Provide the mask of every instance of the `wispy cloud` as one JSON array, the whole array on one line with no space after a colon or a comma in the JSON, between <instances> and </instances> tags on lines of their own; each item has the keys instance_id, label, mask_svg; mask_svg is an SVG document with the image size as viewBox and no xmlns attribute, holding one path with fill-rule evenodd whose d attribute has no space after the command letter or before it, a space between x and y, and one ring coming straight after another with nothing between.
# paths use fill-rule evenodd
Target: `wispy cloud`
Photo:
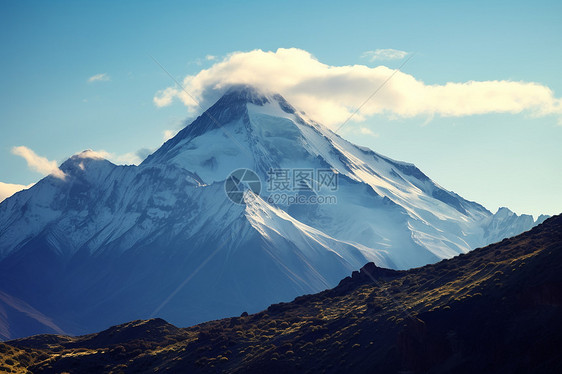
<instances>
[{"instance_id":1,"label":"wispy cloud","mask_svg":"<svg viewBox=\"0 0 562 374\"><path fill-rule=\"evenodd\" d=\"M110 160L116 164L133 165L137 165L141 163L143 161L139 156L138 152L127 152L129 153L119 154L112 154L109 158Z\"/></svg>"},{"instance_id":2,"label":"wispy cloud","mask_svg":"<svg viewBox=\"0 0 562 374\"><path fill-rule=\"evenodd\" d=\"M104 150L97 151L89 149L74 155L75 156L79 158L92 159L108 159L111 155L110 153Z\"/></svg>"},{"instance_id":3,"label":"wispy cloud","mask_svg":"<svg viewBox=\"0 0 562 374\"><path fill-rule=\"evenodd\" d=\"M164 142L165 142L170 139L174 137L180 130L169 130L169 129L163 131L163 138Z\"/></svg>"},{"instance_id":4,"label":"wispy cloud","mask_svg":"<svg viewBox=\"0 0 562 374\"><path fill-rule=\"evenodd\" d=\"M110 81L110 76L106 73L101 73L99 74L94 75L90 77L89 77L87 81L90 83L94 82L103 81Z\"/></svg>"},{"instance_id":5,"label":"wispy cloud","mask_svg":"<svg viewBox=\"0 0 562 374\"><path fill-rule=\"evenodd\" d=\"M371 60L369 61L384 60L397 60L402 59L408 55L408 52L403 51L394 49L377 49L373 51L367 51L362 54L362 57Z\"/></svg>"},{"instance_id":6,"label":"wispy cloud","mask_svg":"<svg viewBox=\"0 0 562 374\"><path fill-rule=\"evenodd\" d=\"M116 164L125 165L136 165L140 164L144 160L141 157L142 154L146 153L144 148L136 152L131 152L123 154L117 154L103 150L87 150L79 153L74 156L81 158L98 159L106 159Z\"/></svg>"},{"instance_id":7,"label":"wispy cloud","mask_svg":"<svg viewBox=\"0 0 562 374\"><path fill-rule=\"evenodd\" d=\"M163 107L172 104L174 98L178 97L183 93L175 87L169 87L165 89L158 92L153 98L154 104L158 107ZM186 104L188 107L190 106Z\"/></svg>"},{"instance_id":8,"label":"wispy cloud","mask_svg":"<svg viewBox=\"0 0 562 374\"><path fill-rule=\"evenodd\" d=\"M139 163L145 160L149 155L153 153L156 149L146 148L141 148L135 152L135 154L139 160L140 161Z\"/></svg>"},{"instance_id":9,"label":"wispy cloud","mask_svg":"<svg viewBox=\"0 0 562 374\"><path fill-rule=\"evenodd\" d=\"M359 131L361 134L370 136L375 137L375 138L379 136L378 134L373 131L369 128L364 126L361 126L359 129Z\"/></svg>"},{"instance_id":10,"label":"wispy cloud","mask_svg":"<svg viewBox=\"0 0 562 374\"><path fill-rule=\"evenodd\" d=\"M11 152L15 155L19 156L25 159L29 168L44 175L52 175L58 178L63 179L66 177L65 173L61 170L59 168L56 161L51 161L44 157L38 155L32 150L27 147L23 146L18 146L12 148Z\"/></svg>"},{"instance_id":11,"label":"wispy cloud","mask_svg":"<svg viewBox=\"0 0 562 374\"><path fill-rule=\"evenodd\" d=\"M24 189L30 188L34 184L27 185L13 184L0 182L0 202L11 196L17 192L18 192Z\"/></svg>"},{"instance_id":12,"label":"wispy cloud","mask_svg":"<svg viewBox=\"0 0 562 374\"><path fill-rule=\"evenodd\" d=\"M327 65L319 61L306 51L292 48L269 52L258 50L247 52L235 52L195 75L186 76L182 82L187 91L204 106L210 105L232 84L249 84L268 91L279 92L295 105L313 118L329 126L337 126L347 119L366 98L392 74L393 70L385 66L369 67L364 65L338 66ZM490 113L508 113L515 114L524 112L536 116L556 115L562 118L562 100L556 97L550 88L540 83L504 80L453 82L442 84L427 84L408 73L398 72L393 77L376 96L362 107L352 120L358 123L371 115L380 114L393 118L437 115L447 117L456 117ZM200 110L190 96L177 87L169 87L156 93L154 103L159 107L169 105L177 98L186 105L192 114Z\"/></svg>"},{"instance_id":13,"label":"wispy cloud","mask_svg":"<svg viewBox=\"0 0 562 374\"><path fill-rule=\"evenodd\" d=\"M208 54L210 55L205 55L205 57L199 57L193 60L188 61L187 64L194 65L198 66L207 65L209 62L214 61L217 59L217 56L212 55Z\"/></svg>"}]
</instances>

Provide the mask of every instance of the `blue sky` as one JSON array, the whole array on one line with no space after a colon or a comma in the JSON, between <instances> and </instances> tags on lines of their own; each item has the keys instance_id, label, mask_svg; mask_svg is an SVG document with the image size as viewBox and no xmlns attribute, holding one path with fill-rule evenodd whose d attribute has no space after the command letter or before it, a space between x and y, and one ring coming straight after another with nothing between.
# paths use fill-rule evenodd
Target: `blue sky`
<instances>
[{"instance_id":1,"label":"blue sky","mask_svg":"<svg viewBox=\"0 0 562 374\"><path fill-rule=\"evenodd\" d=\"M154 56L178 79L207 70L233 52L276 51L280 48L299 48L330 68L355 65L398 67L404 59L372 60L364 52L390 48L413 55L401 71L428 86L489 81L533 82L551 90L554 100L562 98L562 21L562 3L554 1L440 2L303 2L219 2L212 4L203 1L123 2L41 2L3 1L0 6L0 43L2 50L0 85L0 182L27 185L43 177L14 152L14 147L23 146L50 161L60 162L83 149L106 150L115 161L127 162L161 145L166 131L177 131L185 120L195 115L179 100L173 100L170 105L159 107L154 103L155 94L174 84L149 56ZM494 112L461 115L419 114L408 116L391 112L368 114L345 125L340 135L388 156L413 163L441 185L493 210L505 205L518 213L555 214L562 212L562 113L538 114L533 108L515 112ZM384 99L384 90L372 100ZM103 79L88 81L97 74Z\"/></svg>"}]
</instances>

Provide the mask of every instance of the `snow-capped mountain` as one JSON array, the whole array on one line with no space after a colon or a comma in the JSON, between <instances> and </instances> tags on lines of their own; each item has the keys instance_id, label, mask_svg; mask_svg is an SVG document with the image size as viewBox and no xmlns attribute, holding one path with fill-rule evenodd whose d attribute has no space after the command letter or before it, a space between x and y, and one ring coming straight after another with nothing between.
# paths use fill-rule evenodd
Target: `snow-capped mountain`
<instances>
[{"instance_id":1,"label":"snow-capped mountain","mask_svg":"<svg viewBox=\"0 0 562 374\"><path fill-rule=\"evenodd\" d=\"M8 338L43 332L85 333L129 320L159 316L181 326L257 310L270 304L335 286L341 278L372 260L379 266L404 269L438 261L526 230L537 224L531 216L518 216L503 207L494 215L483 207L439 186L412 164L392 160L363 147L355 146L296 110L279 95L263 93L247 86L232 87L220 100L138 166L117 166L89 151L71 157L61 165L65 179L48 176L29 189L20 192L0 204L0 337ZM239 177L228 177L236 169L247 169L260 182L258 191ZM226 179L239 189L239 205L225 191Z\"/></svg>"}]
</instances>

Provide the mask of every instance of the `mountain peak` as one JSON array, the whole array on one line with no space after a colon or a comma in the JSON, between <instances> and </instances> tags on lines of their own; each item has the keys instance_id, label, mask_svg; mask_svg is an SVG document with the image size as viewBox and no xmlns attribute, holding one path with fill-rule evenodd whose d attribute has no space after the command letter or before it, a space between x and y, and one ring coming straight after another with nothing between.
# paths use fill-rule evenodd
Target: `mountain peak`
<instances>
[{"instance_id":1,"label":"mountain peak","mask_svg":"<svg viewBox=\"0 0 562 374\"><path fill-rule=\"evenodd\" d=\"M508 208L506 207L499 207L496 213L496 215L498 215L509 216L514 214L515 213Z\"/></svg>"},{"instance_id":2,"label":"mountain peak","mask_svg":"<svg viewBox=\"0 0 562 374\"><path fill-rule=\"evenodd\" d=\"M269 102L268 96L270 96L268 93L254 86L243 84L236 84L238 85L233 85L228 88L219 101L224 99L226 102L230 102L233 100L238 101L236 102L242 101L246 103L252 103L258 105L262 105Z\"/></svg>"},{"instance_id":3,"label":"mountain peak","mask_svg":"<svg viewBox=\"0 0 562 374\"><path fill-rule=\"evenodd\" d=\"M143 161L143 164L148 164L166 158L166 154L171 155L174 157L181 151L176 148L178 144L188 142L202 135L238 122L248 122L248 110L249 106L264 107L271 104L271 108L277 108L272 110L272 115L284 117L288 114L294 116L296 121L303 122L297 113L295 108L285 100L285 98L278 93L274 93L246 84L239 84L229 86L219 100L209 108L191 123L182 129L176 136L169 140L158 150ZM231 129L229 130L223 130L224 135L232 141L233 134L240 131ZM234 142L239 145L245 140L239 140ZM209 156L208 160L212 164L212 156Z\"/></svg>"},{"instance_id":4,"label":"mountain peak","mask_svg":"<svg viewBox=\"0 0 562 374\"><path fill-rule=\"evenodd\" d=\"M68 174L74 174L83 172L87 168L89 169L93 167L97 168L102 166L112 166L113 164L104 157L104 153L99 152L89 149L88 149L76 154L75 154L69 158L61 164L60 169L64 172Z\"/></svg>"},{"instance_id":5,"label":"mountain peak","mask_svg":"<svg viewBox=\"0 0 562 374\"><path fill-rule=\"evenodd\" d=\"M262 106L268 103L278 102L283 111L287 113L292 114L296 112L295 108L290 104L287 101L281 94L262 89L255 86L244 84L231 85L213 107L217 106L221 107L244 104L252 104Z\"/></svg>"}]
</instances>

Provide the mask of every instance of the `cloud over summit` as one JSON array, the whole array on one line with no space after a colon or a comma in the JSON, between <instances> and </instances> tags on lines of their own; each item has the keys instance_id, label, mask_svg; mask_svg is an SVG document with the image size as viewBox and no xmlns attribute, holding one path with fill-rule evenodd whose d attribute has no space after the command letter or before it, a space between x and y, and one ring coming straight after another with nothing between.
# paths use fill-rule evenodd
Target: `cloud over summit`
<instances>
[{"instance_id":1,"label":"cloud over summit","mask_svg":"<svg viewBox=\"0 0 562 374\"><path fill-rule=\"evenodd\" d=\"M235 52L196 74L186 76L182 83L186 90L205 107L210 105L232 84L249 84L268 91L279 92L298 108L304 111L314 119L334 128L345 120L394 72L386 66L369 67L364 65L334 66L322 63L305 50L293 48L281 48L274 52L258 50L246 52ZM399 72L353 117L353 121L361 121L374 114L384 114L390 117L440 116L455 117L491 113L516 113L527 112L533 116L562 115L562 100L556 97L550 88L539 83L502 80L458 82L449 82L443 85L427 84L410 74ZM199 111L197 103L179 87L172 86L155 93L154 102L159 107L170 105L174 100L180 100L193 114Z\"/></svg>"}]
</instances>

